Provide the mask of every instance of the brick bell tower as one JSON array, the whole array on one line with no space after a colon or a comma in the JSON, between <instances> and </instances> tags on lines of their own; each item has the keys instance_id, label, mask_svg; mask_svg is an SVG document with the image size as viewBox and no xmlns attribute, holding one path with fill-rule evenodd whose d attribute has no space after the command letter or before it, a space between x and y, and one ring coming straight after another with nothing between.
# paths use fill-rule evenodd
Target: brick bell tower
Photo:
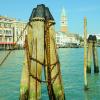
<instances>
[{"instance_id":1,"label":"brick bell tower","mask_svg":"<svg viewBox=\"0 0 100 100\"><path fill-rule=\"evenodd\" d=\"M61 14L61 26L59 27L61 27L60 31L64 33L67 33L68 31L68 27L66 14L65 9L63 7Z\"/></svg>"}]
</instances>

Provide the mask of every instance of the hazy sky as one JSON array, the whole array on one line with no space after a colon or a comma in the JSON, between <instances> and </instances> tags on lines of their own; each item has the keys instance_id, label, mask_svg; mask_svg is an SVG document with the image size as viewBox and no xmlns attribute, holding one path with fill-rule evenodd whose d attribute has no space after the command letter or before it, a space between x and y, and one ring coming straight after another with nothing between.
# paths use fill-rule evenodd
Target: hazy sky
<instances>
[{"instance_id":1,"label":"hazy sky","mask_svg":"<svg viewBox=\"0 0 100 100\"><path fill-rule=\"evenodd\" d=\"M81 34L83 33L83 19L85 15L87 18L88 32L91 33L100 33L100 0L0 0L0 15L5 15L7 16L16 18L24 20L28 20L30 15L31 15L32 9L38 5L39 4L44 4L48 7L49 7L50 10L55 20L56 24L55 26L56 30L59 30L60 28L60 19L61 11L63 7L66 9L66 13L68 18L68 23L69 31L72 32L78 33Z\"/></svg>"}]
</instances>

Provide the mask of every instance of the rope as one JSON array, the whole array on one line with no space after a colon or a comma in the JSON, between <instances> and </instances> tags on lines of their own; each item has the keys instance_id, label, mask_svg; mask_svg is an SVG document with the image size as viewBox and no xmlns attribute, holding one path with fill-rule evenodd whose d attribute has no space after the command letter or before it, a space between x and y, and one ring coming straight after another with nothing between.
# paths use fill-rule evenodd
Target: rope
<instances>
[{"instance_id":1,"label":"rope","mask_svg":"<svg viewBox=\"0 0 100 100\"><path fill-rule=\"evenodd\" d=\"M48 83L48 81L39 79L39 78L30 73L29 76L30 76L34 79L41 83ZM59 74L59 70L56 75L52 78L51 79L51 83L55 83L54 82Z\"/></svg>"},{"instance_id":2,"label":"rope","mask_svg":"<svg viewBox=\"0 0 100 100\"><path fill-rule=\"evenodd\" d=\"M46 19L45 26L45 31L46 29L45 33L46 32L45 36L46 34L45 38L46 37L45 41L46 39L45 44L46 42L46 48L47 62L47 66L48 64L47 69L47 75L48 83L47 81L48 85L47 86L49 98L51 100L55 100L56 99L55 94L53 89L53 85L51 81L52 80L51 76L51 73L50 62L51 64L50 59L50 37L49 28L54 24L52 23L51 23L47 20Z\"/></svg>"},{"instance_id":3,"label":"rope","mask_svg":"<svg viewBox=\"0 0 100 100\"><path fill-rule=\"evenodd\" d=\"M23 33L26 29L29 24L29 22L28 22L23 30L22 30L20 35L14 45L13 49L9 51L2 61L1 60L0 66L3 64L8 57L15 47L20 38L22 37Z\"/></svg>"},{"instance_id":4,"label":"rope","mask_svg":"<svg viewBox=\"0 0 100 100\"><path fill-rule=\"evenodd\" d=\"M32 57L29 58L34 61L35 61L40 64L44 66L48 66L48 64L45 64L37 59L36 59ZM49 65L51 66L55 65L59 62L57 61L52 64Z\"/></svg>"}]
</instances>

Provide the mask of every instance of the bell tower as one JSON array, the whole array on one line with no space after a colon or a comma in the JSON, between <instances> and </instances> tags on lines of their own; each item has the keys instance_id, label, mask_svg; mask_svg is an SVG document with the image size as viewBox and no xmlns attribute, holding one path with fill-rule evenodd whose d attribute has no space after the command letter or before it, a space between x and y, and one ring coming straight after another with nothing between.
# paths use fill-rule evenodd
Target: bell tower
<instances>
[{"instance_id":1,"label":"bell tower","mask_svg":"<svg viewBox=\"0 0 100 100\"><path fill-rule=\"evenodd\" d=\"M61 26L59 27L61 27L60 31L64 33L68 32L68 27L66 14L65 9L63 7L61 14Z\"/></svg>"}]
</instances>

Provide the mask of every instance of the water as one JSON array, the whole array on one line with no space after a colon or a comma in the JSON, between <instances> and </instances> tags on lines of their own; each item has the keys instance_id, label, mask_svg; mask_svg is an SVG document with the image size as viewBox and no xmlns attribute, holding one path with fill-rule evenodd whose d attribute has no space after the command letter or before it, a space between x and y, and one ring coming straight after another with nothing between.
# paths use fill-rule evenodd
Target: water
<instances>
[{"instance_id":1,"label":"water","mask_svg":"<svg viewBox=\"0 0 100 100\"><path fill-rule=\"evenodd\" d=\"M94 74L92 70L92 74L89 74L88 77L88 81L89 89L88 91L84 91L84 85L83 68L83 48L61 48L63 49L59 49L58 52L61 65L62 78L64 87L65 95L67 100L100 100L100 74ZM0 67L0 100L18 100L19 98L19 93L20 81L22 68L24 56L24 52L21 50L17 51L13 51L8 58L5 63L1 66ZM42 100L48 100L47 94L46 85L42 84ZM0 52L0 58L4 57L4 54L7 52L1 51ZM99 54L100 48L98 48L99 65L100 67L100 52ZM92 68L93 70L93 66L92 64Z\"/></svg>"}]
</instances>

